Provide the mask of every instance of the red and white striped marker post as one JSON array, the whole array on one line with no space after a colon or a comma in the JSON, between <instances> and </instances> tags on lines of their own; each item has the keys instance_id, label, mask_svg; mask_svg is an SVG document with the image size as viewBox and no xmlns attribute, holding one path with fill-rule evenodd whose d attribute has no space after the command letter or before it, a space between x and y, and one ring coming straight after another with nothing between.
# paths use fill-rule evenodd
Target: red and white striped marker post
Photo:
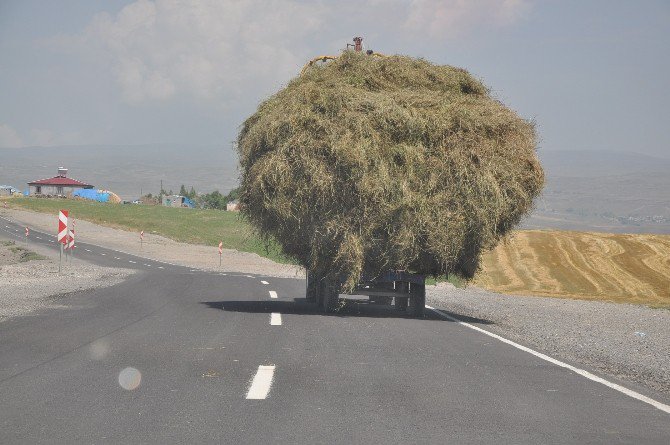
<instances>
[{"instance_id":1,"label":"red and white striped marker post","mask_svg":"<svg viewBox=\"0 0 670 445\"><path fill-rule=\"evenodd\" d=\"M71 259L73 255L75 247L75 221L73 217L72 222L72 226L69 232L68 249L70 251Z\"/></svg>"},{"instance_id":2,"label":"red and white striped marker post","mask_svg":"<svg viewBox=\"0 0 670 445\"><path fill-rule=\"evenodd\" d=\"M142 251L143 243L144 235L144 231L142 230L141 229L140 236L141 245L141 249Z\"/></svg>"},{"instance_id":3,"label":"red and white striped marker post","mask_svg":"<svg viewBox=\"0 0 670 445\"><path fill-rule=\"evenodd\" d=\"M219 267L221 268L222 262L222 253L223 251L222 246L222 242L220 242L218 246L218 249L220 261Z\"/></svg>"},{"instance_id":4,"label":"red and white striped marker post","mask_svg":"<svg viewBox=\"0 0 670 445\"><path fill-rule=\"evenodd\" d=\"M68 221L68 210L59 210L59 215L57 241L60 245L59 268L59 274L61 271L61 266L63 250L64 246L67 241Z\"/></svg>"}]
</instances>

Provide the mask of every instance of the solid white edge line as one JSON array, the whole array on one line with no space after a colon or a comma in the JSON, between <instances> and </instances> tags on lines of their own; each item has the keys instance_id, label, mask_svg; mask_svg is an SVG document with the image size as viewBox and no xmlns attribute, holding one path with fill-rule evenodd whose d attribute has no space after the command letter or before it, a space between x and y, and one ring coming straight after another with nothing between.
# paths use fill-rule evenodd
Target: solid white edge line
<instances>
[{"instance_id":1,"label":"solid white edge line","mask_svg":"<svg viewBox=\"0 0 670 445\"><path fill-rule=\"evenodd\" d=\"M270 298L275 299L277 299L278 298L277 293L276 291L269 291Z\"/></svg>"},{"instance_id":2,"label":"solid white edge line","mask_svg":"<svg viewBox=\"0 0 670 445\"><path fill-rule=\"evenodd\" d=\"M617 384L604 379L585 370L578 368L526 347L493 333L453 317L438 309L426 305L426 307L441 316L447 319L496 339L551 363L557 366L565 368L592 381L602 384L628 396L648 404L666 413L670 414L670 406L660 402Z\"/></svg>"},{"instance_id":3,"label":"solid white edge line","mask_svg":"<svg viewBox=\"0 0 670 445\"><path fill-rule=\"evenodd\" d=\"M261 400L266 399L271 388L274 376L275 365L260 365L253 379L246 395L246 399Z\"/></svg>"},{"instance_id":4,"label":"solid white edge line","mask_svg":"<svg viewBox=\"0 0 670 445\"><path fill-rule=\"evenodd\" d=\"M271 313L270 316L270 325L274 326L278 326L282 325L282 320L281 313Z\"/></svg>"},{"instance_id":5,"label":"solid white edge line","mask_svg":"<svg viewBox=\"0 0 670 445\"><path fill-rule=\"evenodd\" d=\"M264 280L261 280L261 283L265 285L267 285L270 283Z\"/></svg>"}]
</instances>

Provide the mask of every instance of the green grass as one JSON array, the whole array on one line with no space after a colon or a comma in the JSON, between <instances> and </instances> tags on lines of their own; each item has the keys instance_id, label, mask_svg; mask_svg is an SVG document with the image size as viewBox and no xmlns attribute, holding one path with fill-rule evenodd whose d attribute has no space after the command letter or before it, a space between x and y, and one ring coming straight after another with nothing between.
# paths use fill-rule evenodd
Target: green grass
<instances>
[{"instance_id":1,"label":"green grass","mask_svg":"<svg viewBox=\"0 0 670 445\"><path fill-rule=\"evenodd\" d=\"M467 280L455 274L452 274L447 277L441 276L436 278L434 277L426 277L426 285L435 285L440 282L448 282L458 288L465 288L469 282Z\"/></svg>"},{"instance_id":2,"label":"green grass","mask_svg":"<svg viewBox=\"0 0 670 445\"><path fill-rule=\"evenodd\" d=\"M217 246L221 240L225 248L254 253L281 263L291 263L291 260L282 255L277 245L273 244L267 247L254 233L249 224L242 220L238 213L213 210L182 209L159 206L139 205L122 205L72 200L32 198L15 198L7 201L12 208L21 208L38 212L51 213L56 217L59 209L68 209L71 217L110 227L133 231L158 234L177 241L189 243Z\"/></svg>"},{"instance_id":3,"label":"green grass","mask_svg":"<svg viewBox=\"0 0 670 445\"><path fill-rule=\"evenodd\" d=\"M29 250L25 247L16 245L14 241L1 241L0 245L8 247L11 252L18 256L21 263L30 261L35 260L43 260L47 258L34 252Z\"/></svg>"}]
</instances>

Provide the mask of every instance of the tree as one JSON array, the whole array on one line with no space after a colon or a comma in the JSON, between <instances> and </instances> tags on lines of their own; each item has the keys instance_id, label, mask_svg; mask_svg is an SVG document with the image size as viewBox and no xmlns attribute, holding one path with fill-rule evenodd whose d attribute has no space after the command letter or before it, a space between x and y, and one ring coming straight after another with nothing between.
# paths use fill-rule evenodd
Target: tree
<instances>
[{"instance_id":1,"label":"tree","mask_svg":"<svg viewBox=\"0 0 670 445\"><path fill-rule=\"evenodd\" d=\"M184 185L183 183L180 188L179 195L182 196L187 196L188 194Z\"/></svg>"},{"instance_id":2,"label":"tree","mask_svg":"<svg viewBox=\"0 0 670 445\"><path fill-rule=\"evenodd\" d=\"M233 189L226 195L226 198L227 202L235 201L235 200L239 199L240 192L240 188L238 187Z\"/></svg>"},{"instance_id":3,"label":"tree","mask_svg":"<svg viewBox=\"0 0 670 445\"><path fill-rule=\"evenodd\" d=\"M189 193L186 195L188 198L193 200L196 199L197 194L193 186L191 186Z\"/></svg>"},{"instance_id":4,"label":"tree","mask_svg":"<svg viewBox=\"0 0 670 445\"><path fill-rule=\"evenodd\" d=\"M224 210L226 209L227 201L226 197L216 190L211 193L203 195L201 195L201 198L204 208Z\"/></svg>"}]
</instances>

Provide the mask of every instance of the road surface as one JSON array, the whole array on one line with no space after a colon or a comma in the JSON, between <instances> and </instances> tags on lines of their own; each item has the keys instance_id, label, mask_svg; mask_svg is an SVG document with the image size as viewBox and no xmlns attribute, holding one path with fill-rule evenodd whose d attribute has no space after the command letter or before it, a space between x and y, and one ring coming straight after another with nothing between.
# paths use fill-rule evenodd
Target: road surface
<instances>
[{"instance_id":1,"label":"road surface","mask_svg":"<svg viewBox=\"0 0 670 445\"><path fill-rule=\"evenodd\" d=\"M64 306L0 323L0 443L548 443L670 443L670 417L669 413L431 312L422 321L399 315L392 309L352 300L340 314L324 315L304 299L304 280L206 272L149 260L92 245L80 243L77 257L104 266L119 266L141 270L125 282L112 287L73 294L59 302ZM0 218L0 238L21 238L24 229ZM31 242L57 247L50 235L32 231ZM644 394L667 405L667 396L644 390Z\"/></svg>"}]
</instances>

